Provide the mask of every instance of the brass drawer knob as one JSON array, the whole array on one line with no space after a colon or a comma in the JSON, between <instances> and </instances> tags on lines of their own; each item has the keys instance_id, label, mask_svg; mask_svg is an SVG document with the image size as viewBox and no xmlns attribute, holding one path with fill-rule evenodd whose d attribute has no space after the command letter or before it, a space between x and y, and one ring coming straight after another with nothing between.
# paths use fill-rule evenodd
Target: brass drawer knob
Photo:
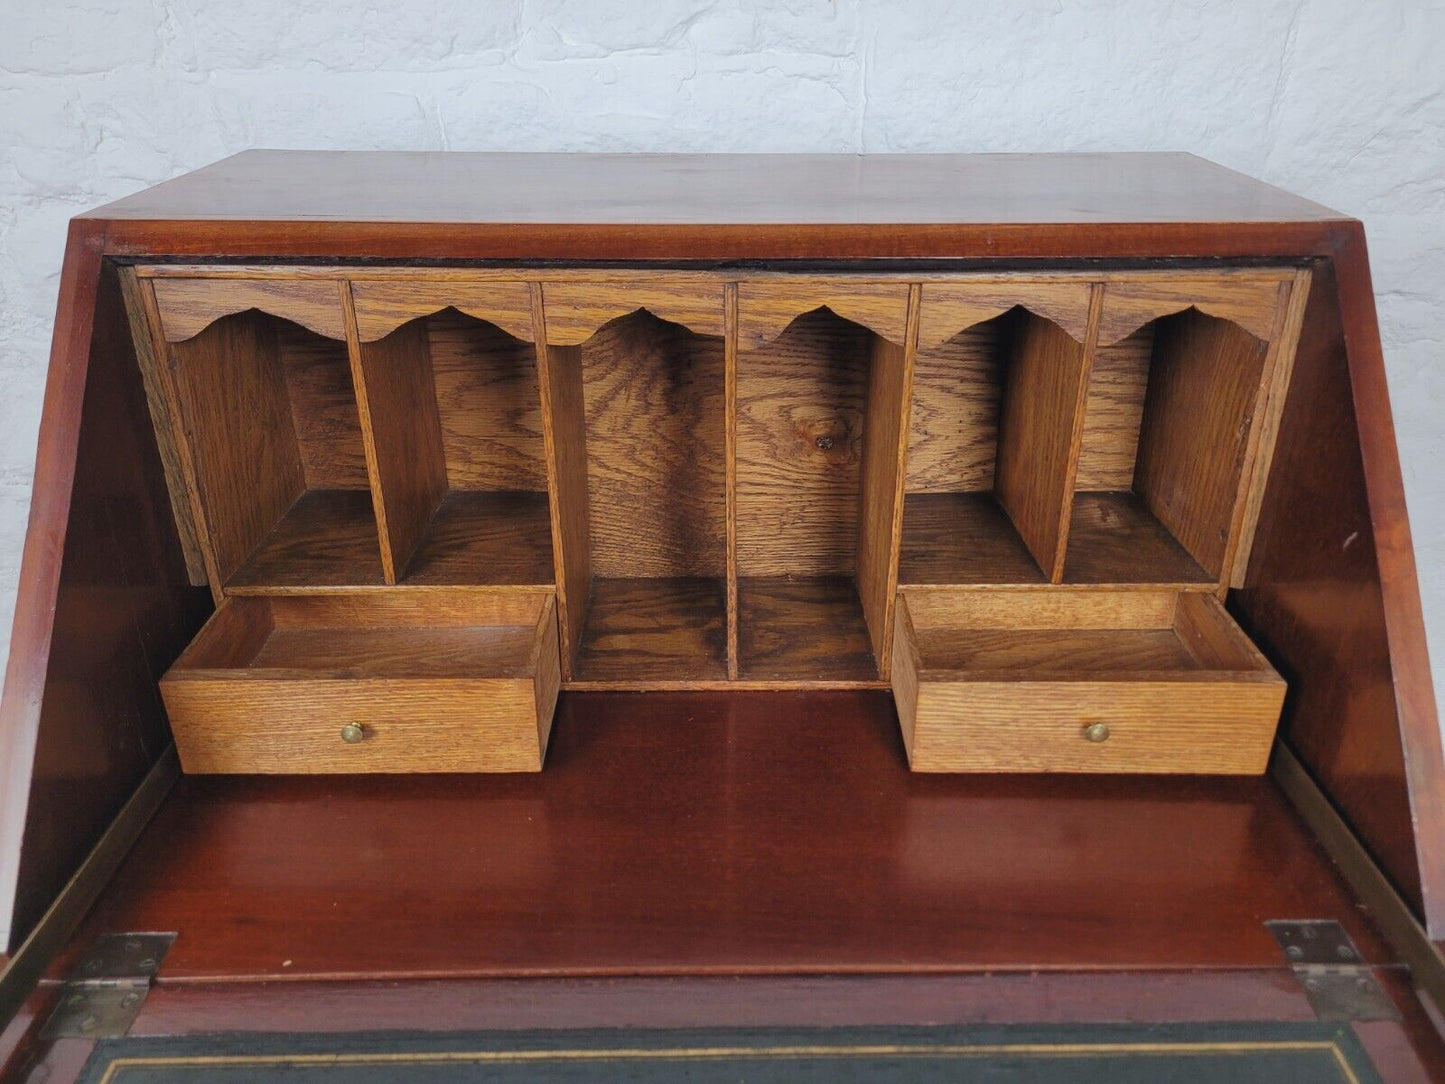
<instances>
[{"instance_id":1,"label":"brass drawer knob","mask_svg":"<svg viewBox=\"0 0 1445 1084\"><path fill-rule=\"evenodd\" d=\"M1110 729L1107 724L1099 722L1088 725L1084 730L1084 735L1087 740L1092 743L1101 743L1106 741L1110 736Z\"/></svg>"},{"instance_id":2,"label":"brass drawer knob","mask_svg":"<svg viewBox=\"0 0 1445 1084\"><path fill-rule=\"evenodd\" d=\"M365 728L359 723L351 722L342 727L340 733L341 739L348 744L356 744L362 742L366 736Z\"/></svg>"}]
</instances>

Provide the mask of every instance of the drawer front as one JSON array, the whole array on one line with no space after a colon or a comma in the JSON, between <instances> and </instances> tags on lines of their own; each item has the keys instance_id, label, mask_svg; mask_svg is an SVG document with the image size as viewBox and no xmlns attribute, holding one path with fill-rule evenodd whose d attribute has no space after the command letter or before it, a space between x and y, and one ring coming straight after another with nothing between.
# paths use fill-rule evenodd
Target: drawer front
<instances>
[{"instance_id":1,"label":"drawer front","mask_svg":"<svg viewBox=\"0 0 1445 1084\"><path fill-rule=\"evenodd\" d=\"M1283 683L1217 680L1134 682L1011 682L929 681L925 675L918 687L911 747L911 767L920 771L1051 772L1259 774L1265 769L1284 695Z\"/></svg>"},{"instance_id":2,"label":"drawer front","mask_svg":"<svg viewBox=\"0 0 1445 1084\"><path fill-rule=\"evenodd\" d=\"M530 679L441 680L212 680L184 678L162 682L162 689L184 771L195 773L495 772L540 770L552 708L544 684Z\"/></svg>"}]
</instances>

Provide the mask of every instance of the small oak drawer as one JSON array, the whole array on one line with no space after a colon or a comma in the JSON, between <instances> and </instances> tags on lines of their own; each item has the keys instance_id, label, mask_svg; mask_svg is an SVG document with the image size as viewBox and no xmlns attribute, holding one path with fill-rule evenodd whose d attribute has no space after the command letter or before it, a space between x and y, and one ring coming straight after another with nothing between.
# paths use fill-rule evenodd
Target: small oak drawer
<instances>
[{"instance_id":1,"label":"small oak drawer","mask_svg":"<svg viewBox=\"0 0 1445 1084\"><path fill-rule=\"evenodd\" d=\"M911 768L921 771L1259 774L1266 767L1286 685L1210 593L1162 590L1041 589L912 589L899 594L892 682Z\"/></svg>"},{"instance_id":2,"label":"small oak drawer","mask_svg":"<svg viewBox=\"0 0 1445 1084\"><path fill-rule=\"evenodd\" d=\"M555 607L551 593L458 588L446 590L368 592L227 598L162 680L161 688L184 770L195 773L492 772L541 770L559 686L559 656Z\"/></svg>"}]
</instances>

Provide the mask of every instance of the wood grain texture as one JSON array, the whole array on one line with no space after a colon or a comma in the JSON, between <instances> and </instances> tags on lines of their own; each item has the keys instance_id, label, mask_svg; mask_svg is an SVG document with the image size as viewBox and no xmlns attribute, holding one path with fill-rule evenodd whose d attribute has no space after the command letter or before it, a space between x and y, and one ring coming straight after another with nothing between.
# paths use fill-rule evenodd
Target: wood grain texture
<instances>
[{"instance_id":1,"label":"wood grain texture","mask_svg":"<svg viewBox=\"0 0 1445 1084\"><path fill-rule=\"evenodd\" d=\"M1092 358L1079 460L1076 476L1076 488L1083 492L1126 491L1132 489L1154 342L1155 323L1149 323L1113 345L1098 344Z\"/></svg>"},{"instance_id":2,"label":"wood grain texture","mask_svg":"<svg viewBox=\"0 0 1445 1084\"><path fill-rule=\"evenodd\" d=\"M1185 619L1178 625L1175 599L1166 593L1040 592L960 592L926 592L899 622L899 634L913 637L900 673L911 767L917 771L1260 773L1265 769L1286 686L1229 620L1216 598L1201 595L1185 600ZM1106 741L1089 741L1084 731L1100 722L1108 728Z\"/></svg>"},{"instance_id":3,"label":"wood grain texture","mask_svg":"<svg viewBox=\"0 0 1445 1084\"><path fill-rule=\"evenodd\" d=\"M1012 357L1007 367L1001 409L994 489L998 503L1011 519L1025 545L1053 583L1062 579L1088 374L1088 358L1083 346L1055 323L1022 311L1013 329Z\"/></svg>"},{"instance_id":4,"label":"wood grain texture","mask_svg":"<svg viewBox=\"0 0 1445 1084\"><path fill-rule=\"evenodd\" d=\"M613 578L666 577L726 577L725 352L721 338L702 337L643 312L614 322L579 348L583 397L586 405L586 439L591 566L595 576Z\"/></svg>"},{"instance_id":5,"label":"wood grain texture","mask_svg":"<svg viewBox=\"0 0 1445 1084\"><path fill-rule=\"evenodd\" d=\"M725 326L725 469L727 654L729 680L739 677L738 521L737 409L738 348L737 325L737 289L735 283L727 283L724 290Z\"/></svg>"},{"instance_id":6,"label":"wood grain texture","mask_svg":"<svg viewBox=\"0 0 1445 1084\"><path fill-rule=\"evenodd\" d=\"M356 337L350 315L353 372L371 483L375 522L385 583L396 583L403 576L447 488L447 469L425 325L419 322L406 323L383 339L365 343Z\"/></svg>"},{"instance_id":7,"label":"wood grain texture","mask_svg":"<svg viewBox=\"0 0 1445 1084\"><path fill-rule=\"evenodd\" d=\"M909 493L990 492L994 486L1000 415L1015 318L1014 314L970 326L936 347L919 350L916 357L908 455L907 488Z\"/></svg>"},{"instance_id":8,"label":"wood grain texture","mask_svg":"<svg viewBox=\"0 0 1445 1084\"><path fill-rule=\"evenodd\" d=\"M1270 342L1270 355L1265 364L1268 381L1267 398L1260 420L1256 426L1257 446L1249 468L1244 507L1237 532L1237 547L1232 559L1233 569L1230 586L1237 589L1244 586L1258 520L1278 438L1279 424L1293 371L1298 344L1312 282L1311 270L1298 270L1288 289L1288 301L1280 306L1277 329Z\"/></svg>"},{"instance_id":9,"label":"wood grain texture","mask_svg":"<svg viewBox=\"0 0 1445 1084\"><path fill-rule=\"evenodd\" d=\"M547 478L536 348L497 326L454 313L442 312L429 317L425 322L449 485L454 490L504 491L515 490L546 491Z\"/></svg>"},{"instance_id":10,"label":"wood grain texture","mask_svg":"<svg viewBox=\"0 0 1445 1084\"><path fill-rule=\"evenodd\" d=\"M1133 493L1079 493L1075 494L1064 578L1065 583L1129 584L1136 583L1183 584L1212 582L1214 578L1189 554Z\"/></svg>"},{"instance_id":11,"label":"wood grain texture","mask_svg":"<svg viewBox=\"0 0 1445 1084\"><path fill-rule=\"evenodd\" d=\"M181 428L181 421L172 414L162 375L166 354L163 337L149 315L155 307L151 284L137 279L133 267L118 267L116 273L125 308L137 362L145 391L147 404L165 477L178 539L182 549L191 583L200 587L208 582L205 561L195 522L177 435Z\"/></svg>"},{"instance_id":12,"label":"wood grain texture","mask_svg":"<svg viewBox=\"0 0 1445 1084\"><path fill-rule=\"evenodd\" d=\"M192 339L172 345L169 359L206 521L218 584L227 582L305 490L305 476L273 320L255 311L218 320Z\"/></svg>"},{"instance_id":13,"label":"wood grain texture","mask_svg":"<svg viewBox=\"0 0 1445 1084\"><path fill-rule=\"evenodd\" d=\"M739 580L740 672L741 679L818 682L874 682L880 677L880 669L874 637L868 624L857 584L848 577L823 577L800 579L781 577L758 578L750 577Z\"/></svg>"},{"instance_id":14,"label":"wood grain texture","mask_svg":"<svg viewBox=\"0 0 1445 1084\"><path fill-rule=\"evenodd\" d=\"M1236 270L1226 274L1204 273L1177 277L1142 276L1136 280L1113 280L1107 284L1098 341L1106 346L1116 343L1150 321L1191 308L1237 325L1261 341L1267 341L1275 330L1279 285L1292 276L1276 271L1249 272Z\"/></svg>"},{"instance_id":15,"label":"wood grain texture","mask_svg":"<svg viewBox=\"0 0 1445 1084\"><path fill-rule=\"evenodd\" d=\"M726 591L724 578L599 578L593 581L591 603L574 672L577 681L623 688L726 679L728 675L726 633Z\"/></svg>"},{"instance_id":16,"label":"wood grain texture","mask_svg":"<svg viewBox=\"0 0 1445 1084\"><path fill-rule=\"evenodd\" d=\"M320 335L339 341L345 339L345 326L335 280L289 282L237 279L157 279L153 284L165 340L174 344L188 340L222 317L254 310L292 321Z\"/></svg>"},{"instance_id":17,"label":"wood grain texture","mask_svg":"<svg viewBox=\"0 0 1445 1084\"><path fill-rule=\"evenodd\" d=\"M223 624L231 607L268 611L245 619L262 625L266 635L248 638L254 649L249 658L237 658L224 631L205 630L160 683L184 768L189 772L299 772L539 771L546 744L539 741L539 719L552 705L538 698L540 670L542 694L555 696L558 655L541 651L548 623L555 625L553 603L546 595L533 597L520 625L484 625L493 608L484 600L467 627L452 621L435 629L419 625L415 610L403 624L387 625L396 608L391 602L369 603L376 596L346 596L340 609L310 606L307 599L239 599L227 601L212 624ZM340 728L350 722L362 725L365 739L354 744L341 741ZM466 607L467 595L450 601L453 607Z\"/></svg>"},{"instance_id":18,"label":"wood grain texture","mask_svg":"<svg viewBox=\"0 0 1445 1084\"><path fill-rule=\"evenodd\" d=\"M900 584L1022 584L1047 582L1044 575L1010 519L991 493L908 493L905 503L899 572Z\"/></svg>"},{"instance_id":19,"label":"wood grain texture","mask_svg":"<svg viewBox=\"0 0 1445 1084\"><path fill-rule=\"evenodd\" d=\"M550 342L559 345L580 345L611 321L644 309L658 319L685 327L696 335L723 337L726 327L722 282L698 282L670 279L666 272L657 272L646 282L622 281L599 283L547 283L542 286Z\"/></svg>"},{"instance_id":20,"label":"wood grain texture","mask_svg":"<svg viewBox=\"0 0 1445 1084\"><path fill-rule=\"evenodd\" d=\"M797 318L821 308L827 308L836 316L868 329L897 345L904 345L907 335L909 285L904 281L876 282L841 279L812 279L798 275L786 281L744 280L738 284L738 333L740 350L759 351L778 338Z\"/></svg>"},{"instance_id":21,"label":"wood grain texture","mask_svg":"<svg viewBox=\"0 0 1445 1084\"><path fill-rule=\"evenodd\" d=\"M369 485L368 466L359 416L358 402L346 344L323 338L287 321L275 321L277 349L282 363L297 445L308 489L364 489Z\"/></svg>"},{"instance_id":22,"label":"wood grain texture","mask_svg":"<svg viewBox=\"0 0 1445 1084\"><path fill-rule=\"evenodd\" d=\"M447 277L443 280L419 278L371 280L349 276L361 342L370 342L386 337L403 324L450 308L474 318L494 325L516 339L531 342L534 333L529 285L526 281Z\"/></svg>"},{"instance_id":23,"label":"wood grain texture","mask_svg":"<svg viewBox=\"0 0 1445 1084\"><path fill-rule=\"evenodd\" d=\"M1147 508L1213 578L1228 578L1225 566L1242 508L1241 479L1253 429L1257 420L1267 345L1232 324L1190 311L1163 321L1156 330L1154 353L1144 411L1134 485Z\"/></svg>"},{"instance_id":24,"label":"wood grain texture","mask_svg":"<svg viewBox=\"0 0 1445 1084\"><path fill-rule=\"evenodd\" d=\"M313 490L304 492L265 535L226 582L226 593L265 593L269 590L315 589L349 585L379 585L384 582L373 505L370 495L364 490Z\"/></svg>"},{"instance_id":25,"label":"wood grain texture","mask_svg":"<svg viewBox=\"0 0 1445 1084\"><path fill-rule=\"evenodd\" d=\"M967 279L929 280L923 283L919 349L932 351L955 337L959 332L994 319L1016 307L1021 306L1053 322L1079 343L1084 343L1088 327L1092 281L1087 275L1033 279L1016 275L993 277L977 275Z\"/></svg>"},{"instance_id":26,"label":"wood grain texture","mask_svg":"<svg viewBox=\"0 0 1445 1084\"><path fill-rule=\"evenodd\" d=\"M901 538L913 364L918 333L919 289L915 286L909 294L909 325L903 346L875 336L870 359L860 475L859 532L857 547L857 594L861 601L875 658L882 673L887 674L892 634L892 608L898 581L898 557Z\"/></svg>"},{"instance_id":27,"label":"wood grain texture","mask_svg":"<svg viewBox=\"0 0 1445 1084\"><path fill-rule=\"evenodd\" d=\"M861 474L869 364L875 337L866 329L823 312L806 314L764 350L740 353L738 364L738 566L741 577L853 575L856 571Z\"/></svg>"},{"instance_id":28,"label":"wood grain texture","mask_svg":"<svg viewBox=\"0 0 1445 1084\"><path fill-rule=\"evenodd\" d=\"M443 497L419 541L402 583L408 586L457 585L545 585L554 583L555 571L548 495L544 492L479 492L453 489Z\"/></svg>"},{"instance_id":29,"label":"wood grain texture","mask_svg":"<svg viewBox=\"0 0 1445 1084\"><path fill-rule=\"evenodd\" d=\"M1378 936L1274 784L1259 778L958 777L909 775L887 691L872 692L563 694L544 772L526 776L354 778L183 778L77 939L78 947L102 930L182 929L162 968L160 992L220 979L712 975L732 989L741 973L791 975L969 972L1204 968L1214 976L1245 966L1280 968L1280 953L1260 916L1302 914L1341 921L1369 960L1390 959ZM357 1009L352 1022L376 1021Z\"/></svg>"},{"instance_id":30,"label":"wood grain texture","mask_svg":"<svg viewBox=\"0 0 1445 1084\"><path fill-rule=\"evenodd\" d=\"M574 348L548 346L540 287L532 286L532 295L544 448L553 546L563 680L572 678L587 611L592 581L588 489L588 464L585 403L580 353Z\"/></svg>"}]
</instances>

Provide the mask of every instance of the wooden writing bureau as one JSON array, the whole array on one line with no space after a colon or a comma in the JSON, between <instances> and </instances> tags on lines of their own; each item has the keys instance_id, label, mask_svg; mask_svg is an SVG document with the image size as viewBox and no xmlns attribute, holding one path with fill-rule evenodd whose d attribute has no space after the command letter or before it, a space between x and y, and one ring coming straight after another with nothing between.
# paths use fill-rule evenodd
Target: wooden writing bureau
<instances>
[{"instance_id":1,"label":"wooden writing bureau","mask_svg":"<svg viewBox=\"0 0 1445 1084\"><path fill-rule=\"evenodd\" d=\"M88 927L180 929L171 975L205 978L328 975L880 970L1258 962L1274 910L1337 912L1368 942L1352 900L1396 900L1419 963L1445 929L1445 798L1440 744L1363 241L1358 222L1186 155L956 157L356 155L251 152L76 219L70 233L1 731L0 905L16 948L119 812L135 833L161 807ZM367 860L323 839L322 822L370 823L406 862L459 863L458 899L487 898L493 938L452 958L415 940L382 965L306 907L253 902L247 964L207 955L186 859L148 846L250 853L269 870L330 870L339 891ZM1151 886L1161 920L1202 922L1194 948L1090 949L974 916L990 948L938 933L955 907L1020 892L1000 883L1012 804L1040 828L1018 875L1076 902L1122 891L1095 880L1200 848L1203 870L1254 869L1224 917L1181 866ZM840 886L842 839L887 874L866 906ZM578 891L602 908L561 940L536 938L547 915ZM1107 858L1053 830L1092 813L1113 826ZM609 911L598 870L634 868L636 898ZM181 827L247 809L244 843ZM772 900L770 938L742 934L741 899ZM470 827L464 849L421 829L443 813ZM711 858L638 865L652 846ZM1339 888L1312 839L1345 863L1352 887ZM636 940L664 913L661 948ZM508 845L474 870L460 854ZM227 909L258 886L226 882Z\"/></svg>"}]
</instances>

